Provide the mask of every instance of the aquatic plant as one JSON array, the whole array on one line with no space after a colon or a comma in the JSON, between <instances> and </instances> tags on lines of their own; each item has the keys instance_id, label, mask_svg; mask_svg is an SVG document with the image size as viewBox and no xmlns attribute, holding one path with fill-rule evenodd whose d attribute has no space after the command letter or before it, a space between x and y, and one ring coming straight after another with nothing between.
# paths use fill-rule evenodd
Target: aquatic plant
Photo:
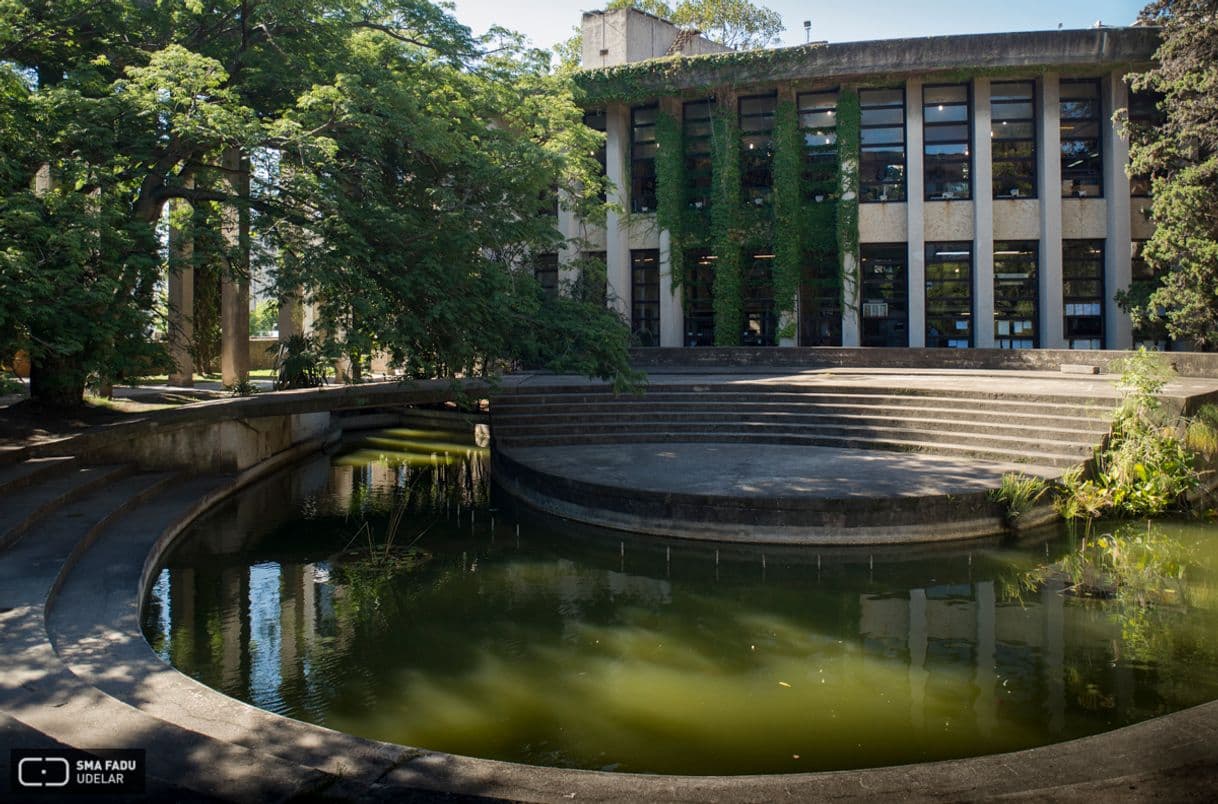
<instances>
[{"instance_id":1,"label":"aquatic plant","mask_svg":"<svg viewBox=\"0 0 1218 804\"><path fill-rule=\"evenodd\" d=\"M1008 524L1012 524L1033 508L1050 488L1043 478L1016 472L1008 472L1002 476L1000 488L990 490L990 499L1003 505L1005 518Z\"/></svg>"}]
</instances>

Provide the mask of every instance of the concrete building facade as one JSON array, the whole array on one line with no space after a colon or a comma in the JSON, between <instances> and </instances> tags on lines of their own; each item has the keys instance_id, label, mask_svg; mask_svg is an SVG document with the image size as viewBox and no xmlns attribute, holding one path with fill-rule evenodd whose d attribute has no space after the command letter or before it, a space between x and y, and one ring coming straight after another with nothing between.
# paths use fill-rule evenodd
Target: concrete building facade
<instances>
[{"instance_id":1,"label":"concrete building facade","mask_svg":"<svg viewBox=\"0 0 1218 804\"><path fill-rule=\"evenodd\" d=\"M1124 76L1152 62L1158 30L1143 27L957 36L804 46L735 54L657 17L626 9L584 14L583 80L589 92L587 124L606 132L604 162L615 208L599 226L560 211L559 228L570 244L557 258L560 277L581 256L604 257L611 303L631 322L639 346L759 345L1121 349L1139 343L1167 346L1154 332L1134 332L1115 295L1146 275L1136 256L1152 230L1142 183L1127 176L1128 144L1113 113L1154 115L1154 104L1130 96ZM736 308L716 298L733 238L722 231L722 220L761 220L760 235L737 237L739 297ZM800 249L796 297L782 299L778 264L795 241ZM799 157L782 156L782 115L797 115ZM799 186L799 210L782 210L779 186L785 181ZM681 148L681 158L657 169L664 146ZM735 218L714 215L725 197L740 208ZM738 171L740 186L722 190L727 169Z\"/></svg>"}]
</instances>

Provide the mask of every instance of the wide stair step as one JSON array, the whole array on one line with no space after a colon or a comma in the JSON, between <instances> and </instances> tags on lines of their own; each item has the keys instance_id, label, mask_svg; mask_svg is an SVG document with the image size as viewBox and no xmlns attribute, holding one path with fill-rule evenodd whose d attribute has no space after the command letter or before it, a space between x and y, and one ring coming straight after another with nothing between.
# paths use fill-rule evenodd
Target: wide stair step
<instances>
[{"instance_id":1,"label":"wide stair step","mask_svg":"<svg viewBox=\"0 0 1218 804\"><path fill-rule=\"evenodd\" d=\"M61 473L55 472L43 482L35 483L0 496L0 550L10 548L45 517L78 497L103 487L131 473L132 467L125 465L73 467Z\"/></svg>"}]
</instances>

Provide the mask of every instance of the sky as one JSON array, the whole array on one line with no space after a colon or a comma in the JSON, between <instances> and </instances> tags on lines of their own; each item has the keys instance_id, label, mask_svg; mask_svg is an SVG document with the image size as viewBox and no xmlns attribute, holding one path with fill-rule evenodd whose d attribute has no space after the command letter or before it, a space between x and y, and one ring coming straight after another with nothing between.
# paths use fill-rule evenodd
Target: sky
<instances>
[{"instance_id":1,"label":"sky","mask_svg":"<svg viewBox=\"0 0 1218 804\"><path fill-rule=\"evenodd\" d=\"M838 42L951 34L1057 29L1059 23L1065 28L1086 28L1101 20L1106 25L1129 25L1147 0L922 0L852 0L832 3L791 0L771 0L762 4L781 14L786 27L782 45L802 44L805 40L803 20L812 21L811 39ZM524 33L538 47L548 47L569 37L584 11L603 8L587 0L455 0L457 18L479 35L495 24Z\"/></svg>"}]
</instances>

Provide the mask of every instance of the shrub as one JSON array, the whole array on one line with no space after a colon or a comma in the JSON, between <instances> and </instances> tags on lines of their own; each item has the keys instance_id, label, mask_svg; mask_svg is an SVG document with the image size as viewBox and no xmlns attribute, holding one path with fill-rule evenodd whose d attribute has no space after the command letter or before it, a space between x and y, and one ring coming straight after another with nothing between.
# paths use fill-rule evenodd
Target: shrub
<instances>
[{"instance_id":1,"label":"shrub","mask_svg":"<svg viewBox=\"0 0 1218 804\"><path fill-rule=\"evenodd\" d=\"M1013 523L1030 510L1048 490L1048 485L1043 478L1012 472L1003 475L1000 487L990 492L990 499L1003 505L1005 509L1005 516L1008 523Z\"/></svg>"}]
</instances>

